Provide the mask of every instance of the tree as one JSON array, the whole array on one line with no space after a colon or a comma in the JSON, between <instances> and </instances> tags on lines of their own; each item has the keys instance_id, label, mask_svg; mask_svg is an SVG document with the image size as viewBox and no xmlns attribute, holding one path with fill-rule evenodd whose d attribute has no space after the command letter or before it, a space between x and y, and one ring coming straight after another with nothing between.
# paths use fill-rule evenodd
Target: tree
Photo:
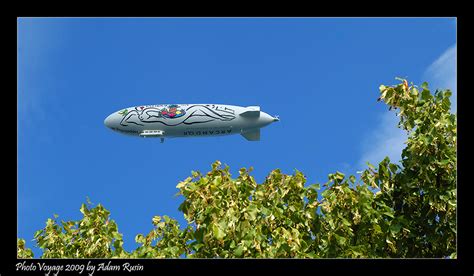
<instances>
[{"instance_id":1,"label":"tree","mask_svg":"<svg viewBox=\"0 0 474 276\"><path fill-rule=\"evenodd\" d=\"M86 204L82 204L80 211L83 215L82 219L78 221L62 221L59 224L57 220L58 216L54 214L54 219L48 219L46 223L46 227L37 231L34 235L37 245L43 249L43 258L125 258L129 255L123 249L123 241L122 234L118 233L117 223L109 218L110 212L100 204L93 208L89 208L92 204L88 199Z\"/></svg>"},{"instance_id":2,"label":"tree","mask_svg":"<svg viewBox=\"0 0 474 276\"><path fill-rule=\"evenodd\" d=\"M122 237L115 222L109 218L110 212L99 204L95 207L83 204L80 210L84 217L78 221L61 222L61 226L55 219L48 219L46 227L35 233L35 240L44 253L41 257L54 258L72 257L77 258L99 257L104 258L176 258L181 257L196 258L295 258L320 258L333 257L356 258L405 257L456 257L456 116L450 112L450 90L436 91L433 96L425 83L419 88L401 79L401 83L393 86L381 86L379 99L398 111L399 127L407 131L408 137L400 165L391 163L388 156L376 166L370 165L358 177L351 175L347 177L339 171L329 174L327 183L306 185L306 177L297 170L290 176L277 169L272 171L261 185L250 174L252 169L240 169L238 178L232 178L228 166L224 166L218 161L212 164L212 170L205 174L196 172L176 186L184 199L179 208L189 224L182 229L177 221L166 216L155 216L152 220L153 228L147 235L137 234L136 241L141 245L130 253L123 249ZM18 239L18 256L23 259L32 257L31 250L24 248L24 240Z\"/></svg>"},{"instance_id":3,"label":"tree","mask_svg":"<svg viewBox=\"0 0 474 276\"><path fill-rule=\"evenodd\" d=\"M33 253L31 249L25 247L25 240L23 239L18 238L17 241L17 257L21 259L26 259L33 258Z\"/></svg>"}]
</instances>

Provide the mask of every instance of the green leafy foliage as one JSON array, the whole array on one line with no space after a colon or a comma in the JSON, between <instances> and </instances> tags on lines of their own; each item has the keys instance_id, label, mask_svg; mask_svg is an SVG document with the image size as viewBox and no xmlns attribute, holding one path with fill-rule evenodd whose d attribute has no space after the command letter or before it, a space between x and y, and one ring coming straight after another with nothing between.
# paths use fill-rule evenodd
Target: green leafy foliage
<instances>
[{"instance_id":1,"label":"green leafy foliage","mask_svg":"<svg viewBox=\"0 0 474 276\"><path fill-rule=\"evenodd\" d=\"M17 241L17 257L20 259L28 259L33 258L33 253L31 249L25 247L25 240L23 239L18 238Z\"/></svg>"},{"instance_id":2,"label":"green leafy foliage","mask_svg":"<svg viewBox=\"0 0 474 276\"><path fill-rule=\"evenodd\" d=\"M37 231L34 235L37 244L43 251L42 258L121 258L128 257L128 253L123 250L123 241L122 234L118 233L117 223L109 218L110 212L100 204L95 207L91 208L92 203L88 202L88 205L82 204L80 211L83 215L82 219L78 221L57 221L57 216L53 219L48 219L45 228Z\"/></svg>"},{"instance_id":3,"label":"green leafy foliage","mask_svg":"<svg viewBox=\"0 0 474 276\"><path fill-rule=\"evenodd\" d=\"M435 257L446 256L455 252L456 236L456 163L457 127L456 116L450 112L450 90L436 91L432 96L427 83L423 83L421 91L413 85L408 87L406 80L402 80L404 84L391 87L385 87L381 88L382 99L393 106L399 108L400 126L410 134L402 154L402 164L403 170L396 174L394 180L395 186L387 194L389 201L392 202L399 227L408 231L398 232L398 236L404 234L403 238L398 239L395 245L401 256L406 255L414 257Z\"/></svg>"},{"instance_id":4,"label":"green leafy foliage","mask_svg":"<svg viewBox=\"0 0 474 276\"><path fill-rule=\"evenodd\" d=\"M357 177L353 175L348 176L338 171L328 175L327 183L306 185L306 177L297 170L291 175L284 174L278 169L271 171L263 183L258 184L251 175L252 169L240 169L238 177L232 178L229 167L216 161L208 173L195 172L176 186L184 200L179 207L188 225L183 228L175 220L165 216L156 216L152 218L153 229L146 235L138 234L135 241L140 245L131 252L124 251L122 237L115 222L109 218L110 212L100 205L93 207L83 204L80 209L83 217L80 221L57 222L57 217L46 222L46 227L35 234L35 240L43 252L42 258L242 258L329 258L446 257L456 258L456 116L450 113L450 90L436 91L433 95L425 82L420 89L401 78L401 83L394 86L380 86L380 100L398 110L399 126L409 133L400 165L392 163L387 157L376 166L370 165ZM33 258L32 251L24 247L24 240L18 239L18 258Z\"/></svg>"}]
</instances>

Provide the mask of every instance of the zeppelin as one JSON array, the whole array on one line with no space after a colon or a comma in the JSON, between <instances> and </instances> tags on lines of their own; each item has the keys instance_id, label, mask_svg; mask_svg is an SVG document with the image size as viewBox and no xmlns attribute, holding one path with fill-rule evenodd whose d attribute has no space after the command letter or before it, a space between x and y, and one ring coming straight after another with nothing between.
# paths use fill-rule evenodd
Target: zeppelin
<instances>
[{"instance_id":1,"label":"zeppelin","mask_svg":"<svg viewBox=\"0 0 474 276\"><path fill-rule=\"evenodd\" d=\"M214 104L165 104L161 105L148 105L126 108L113 113L106 118L104 122L105 126L119 133L141 137L146 137L161 138L162 143L165 138L186 137L204 137L240 134L250 141L259 141L261 128L279 120L278 116L273 117L261 111L259 106L253 106L243 107L230 105Z\"/></svg>"}]
</instances>

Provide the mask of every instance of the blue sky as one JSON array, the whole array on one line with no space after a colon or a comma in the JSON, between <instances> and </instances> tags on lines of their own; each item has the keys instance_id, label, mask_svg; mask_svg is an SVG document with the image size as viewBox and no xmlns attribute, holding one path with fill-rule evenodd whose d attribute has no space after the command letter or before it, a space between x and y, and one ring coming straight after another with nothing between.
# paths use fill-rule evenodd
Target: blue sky
<instances>
[{"instance_id":1,"label":"blue sky","mask_svg":"<svg viewBox=\"0 0 474 276\"><path fill-rule=\"evenodd\" d=\"M154 215L169 215L184 225L185 221L177 209L183 198L175 197L177 183L191 175L192 169L206 173L216 159L229 166L235 176L242 167L254 167L253 175L260 184L272 169L280 168L284 173L292 174L296 168L307 176L308 184L325 182L328 174L338 170L351 175L362 169L366 161L377 162L387 155L398 161L406 134L396 128L397 118L381 103L377 102L379 84L396 84L395 77L405 77L416 84L427 81L441 88L456 88L456 18L19 18L18 26L18 236L25 239L37 258L41 251L33 246L33 233L45 226L46 219L58 213L60 221L81 219L80 206L88 196L93 203L100 203L110 210L124 236L125 249L136 249L135 234L148 233L152 228L151 220ZM161 103L218 103L244 106L259 105L267 113L280 116L281 121L262 129L261 142L250 142L239 136L178 139L168 139L161 145L158 140L124 136L113 132L102 125L106 115L125 107Z\"/></svg>"}]
</instances>

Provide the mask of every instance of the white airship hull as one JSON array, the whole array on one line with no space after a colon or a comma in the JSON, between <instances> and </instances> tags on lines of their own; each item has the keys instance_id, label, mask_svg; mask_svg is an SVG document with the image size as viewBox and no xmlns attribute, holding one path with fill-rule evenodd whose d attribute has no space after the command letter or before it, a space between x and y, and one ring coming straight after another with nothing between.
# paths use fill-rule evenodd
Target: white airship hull
<instances>
[{"instance_id":1,"label":"white airship hull","mask_svg":"<svg viewBox=\"0 0 474 276\"><path fill-rule=\"evenodd\" d=\"M121 110L110 115L104 121L105 125L113 130L123 134L144 137L165 138L184 137L203 137L242 134L247 140L256 141L260 140L260 128L280 119L271 116L264 112L261 112L259 106L242 107L238 106L215 104L174 104L172 105L152 105L132 107Z\"/></svg>"}]
</instances>

